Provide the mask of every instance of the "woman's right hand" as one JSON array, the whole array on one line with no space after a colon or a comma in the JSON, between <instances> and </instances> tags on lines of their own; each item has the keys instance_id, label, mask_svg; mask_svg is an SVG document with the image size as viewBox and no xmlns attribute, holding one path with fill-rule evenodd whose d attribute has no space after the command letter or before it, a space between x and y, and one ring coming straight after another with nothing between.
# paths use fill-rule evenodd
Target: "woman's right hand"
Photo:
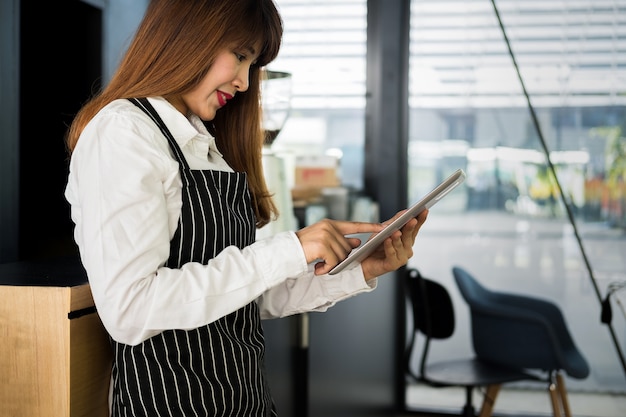
<instances>
[{"instance_id":1,"label":"woman's right hand","mask_svg":"<svg viewBox=\"0 0 626 417\"><path fill-rule=\"evenodd\" d=\"M375 233L380 231L385 227L381 224L375 223L344 221L325 219L306 227L296 232L298 238L304 251L307 263L318 261L315 266L315 275L321 275L327 273L337 264L348 256L351 250L359 246L361 242L359 238L345 237L348 235L363 233Z\"/></svg>"}]
</instances>

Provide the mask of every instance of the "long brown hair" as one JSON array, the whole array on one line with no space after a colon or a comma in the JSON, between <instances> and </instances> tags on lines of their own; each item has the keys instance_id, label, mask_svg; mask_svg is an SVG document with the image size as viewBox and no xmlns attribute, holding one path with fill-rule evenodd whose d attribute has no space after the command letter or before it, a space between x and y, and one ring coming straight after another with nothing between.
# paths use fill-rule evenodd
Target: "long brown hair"
<instances>
[{"instance_id":1,"label":"long brown hair","mask_svg":"<svg viewBox=\"0 0 626 417\"><path fill-rule=\"evenodd\" d=\"M123 98L180 95L193 89L205 75L218 54L226 47L247 47L260 44L261 48L256 64L251 67L248 90L235 96L228 105L218 111L212 122L218 146L227 161L234 170L247 173L257 220L257 227L261 227L279 214L266 185L262 167L262 149L264 137L261 124L260 87L262 73L261 69L277 56L281 43L283 28L280 16L272 0L151 0L144 17L116 72L107 86L84 105L76 115L67 133L66 141L70 154L74 149L84 128L100 109L113 100Z\"/></svg>"}]
</instances>

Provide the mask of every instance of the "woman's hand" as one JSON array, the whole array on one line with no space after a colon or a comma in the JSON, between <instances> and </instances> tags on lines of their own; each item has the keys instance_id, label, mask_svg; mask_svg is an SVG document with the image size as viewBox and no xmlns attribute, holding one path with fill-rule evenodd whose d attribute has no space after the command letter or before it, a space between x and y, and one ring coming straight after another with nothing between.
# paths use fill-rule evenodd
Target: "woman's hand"
<instances>
[{"instance_id":1,"label":"woman's hand","mask_svg":"<svg viewBox=\"0 0 626 417\"><path fill-rule=\"evenodd\" d=\"M327 274L336 264L347 257L351 250L359 246L361 242L358 238L345 237L349 235L363 233L376 233L380 231L405 211L400 211L391 219L382 224L361 222L354 222L325 219L304 228L296 232L304 251L307 263L318 261L315 266L315 275ZM416 218L412 219L401 229L395 232L388 238L369 256L362 263L362 267L366 281L395 270L406 264L408 260L413 254L413 244L420 228L426 220L429 210L425 210Z\"/></svg>"},{"instance_id":2,"label":"woman's hand","mask_svg":"<svg viewBox=\"0 0 626 417\"><path fill-rule=\"evenodd\" d=\"M395 232L380 245L372 254L362 261L362 267L366 281L376 277L395 270L406 264L413 255L413 248L414 242L419 230L426 220L428 214L428 210L424 210L417 218L413 218L404 226L399 230ZM403 213L402 211L383 224L388 224Z\"/></svg>"},{"instance_id":3,"label":"woman's hand","mask_svg":"<svg viewBox=\"0 0 626 417\"><path fill-rule=\"evenodd\" d=\"M306 227L296 232L298 238L304 251L307 263L318 261L315 266L315 275L327 274L337 263L346 258L352 249L360 245L360 239L347 237L346 235L361 233L376 233L380 231L384 228L384 224L373 223L342 221L325 219ZM397 252L394 248L393 253Z\"/></svg>"}]
</instances>

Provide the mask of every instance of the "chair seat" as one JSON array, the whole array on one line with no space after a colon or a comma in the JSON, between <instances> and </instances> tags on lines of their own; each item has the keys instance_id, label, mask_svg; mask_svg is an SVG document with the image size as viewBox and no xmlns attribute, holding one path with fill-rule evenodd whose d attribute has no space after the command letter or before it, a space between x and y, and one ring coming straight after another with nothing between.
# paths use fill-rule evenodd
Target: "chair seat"
<instances>
[{"instance_id":1,"label":"chair seat","mask_svg":"<svg viewBox=\"0 0 626 417\"><path fill-rule=\"evenodd\" d=\"M425 379L432 383L438 384L442 386L449 386L453 385L466 387L469 386L485 386L532 379L537 379L534 375L517 370L509 369L499 366L493 366L487 363L482 362L474 358L467 358L442 362L435 362L428 365L425 370Z\"/></svg>"},{"instance_id":2,"label":"chair seat","mask_svg":"<svg viewBox=\"0 0 626 417\"><path fill-rule=\"evenodd\" d=\"M467 357L434 362L427 359L432 340L443 340L452 336L455 326L454 307L447 289L439 283L424 277L415 269L408 269L405 278L413 319L413 328L405 356L407 374L414 379L436 387L464 387L466 396L462 417L476 417L472 401L474 388L485 388L479 417L490 417L498 394L503 384L520 381L536 381L547 384L554 417L572 417L562 371L568 372L569 376L583 378L588 375L589 369L585 359L575 346L559 307L548 300L517 294L491 291L483 287L466 271L458 267L453 267L453 274L463 297L470 308L471 330L474 352ZM425 336L418 375L411 368L411 356L418 332Z\"/></svg>"}]
</instances>

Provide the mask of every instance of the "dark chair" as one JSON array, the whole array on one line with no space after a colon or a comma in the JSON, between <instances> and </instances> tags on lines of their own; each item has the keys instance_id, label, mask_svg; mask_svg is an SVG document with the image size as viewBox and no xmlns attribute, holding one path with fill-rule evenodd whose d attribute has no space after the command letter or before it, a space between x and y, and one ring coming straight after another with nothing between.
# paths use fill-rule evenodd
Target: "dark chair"
<instances>
[{"instance_id":1,"label":"dark chair","mask_svg":"<svg viewBox=\"0 0 626 417\"><path fill-rule=\"evenodd\" d=\"M520 370L486 362L472 355L462 358L434 362L427 360L432 339L444 340L452 336L455 329L455 318L453 304L446 288L440 284L424 277L415 269L406 269L405 282L410 308L412 310L413 326L406 352L405 363L407 374L415 380L433 387L464 387L466 395L465 402L461 415L465 417L474 417L473 393L475 388L485 388L486 392L479 415L483 417L491 416L495 397L501 385L505 383L530 379L535 380L535 376ZM411 361L417 334L422 334L424 338L418 373L414 372L411 365Z\"/></svg>"},{"instance_id":2,"label":"dark chair","mask_svg":"<svg viewBox=\"0 0 626 417\"><path fill-rule=\"evenodd\" d=\"M472 340L475 354L480 361L530 372L547 383L554 416L559 417L562 411L566 417L571 416L564 379L563 371L572 378L583 379L589 375L590 370L587 362L575 344L559 307L553 302L532 296L492 291L481 285L474 277L461 267L456 266L452 269L454 278L463 297L468 304L471 317Z\"/></svg>"}]
</instances>

